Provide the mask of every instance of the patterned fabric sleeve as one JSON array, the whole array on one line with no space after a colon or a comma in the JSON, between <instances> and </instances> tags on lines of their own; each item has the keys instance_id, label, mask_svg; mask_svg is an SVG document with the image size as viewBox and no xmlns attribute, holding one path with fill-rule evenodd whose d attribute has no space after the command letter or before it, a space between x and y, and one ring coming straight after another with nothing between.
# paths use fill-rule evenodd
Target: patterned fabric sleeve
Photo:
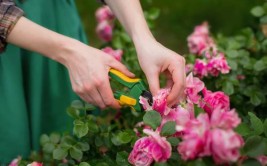
<instances>
[{"instance_id":1,"label":"patterned fabric sleeve","mask_svg":"<svg viewBox=\"0 0 267 166\"><path fill-rule=\"evenodd\" d=\"M7 44L6 40L8 35L11 31L19 19L24 14L22 10L15 6L15 4L13 0L0 0L0 52L3 52L5 49Z\"/></svg>"}]
</instances>

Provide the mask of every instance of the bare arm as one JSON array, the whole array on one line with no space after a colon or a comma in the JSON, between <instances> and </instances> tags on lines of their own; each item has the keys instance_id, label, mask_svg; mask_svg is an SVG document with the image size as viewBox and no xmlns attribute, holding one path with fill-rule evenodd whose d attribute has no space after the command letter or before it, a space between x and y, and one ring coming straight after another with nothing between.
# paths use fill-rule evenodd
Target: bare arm
<instances>
[{"instance_id":1,"label":"bare arm","mask_svg":"<svg viewBox=\"0 0 267 166\"><path fill-rule=\"evenodd\" d=\"M110 68L114 68L131 77L134 75L129 72L125 66L111 57L107 55L102 51L88 46L74 39L64 36L40 26L23 17L21 17L8 36L7 41L8 42L26 49L37 52L65 65L69 71L71 81L73 90L83 99L88 102L97 105L101 108L109 106L116 108L120 108L118 102L114 99L112 91L110 86L108 74Z\"/></svg>"},{"instance_id":2,"label":"bare arm","mask_svg":"<svg viewBox=\"0 0 267 166\"><path fill-rule=\"evenodd\" d=\"M178 103L181 98L183 97L185 84L185 61L183 57L172 51L166 48L156 41L150 31L145 20L141 6L139 0L105 0L108 5L112 10L125 28L126 30L133 40L137 51L139 61L142 68L147 77L151 92L155 95L160 88L159 85L159 73L165 73L169 79L167 84L170 85L171 91L170 95L168 97L168 102L169 106L171 106Z\"/></svg>"}]
</instances>

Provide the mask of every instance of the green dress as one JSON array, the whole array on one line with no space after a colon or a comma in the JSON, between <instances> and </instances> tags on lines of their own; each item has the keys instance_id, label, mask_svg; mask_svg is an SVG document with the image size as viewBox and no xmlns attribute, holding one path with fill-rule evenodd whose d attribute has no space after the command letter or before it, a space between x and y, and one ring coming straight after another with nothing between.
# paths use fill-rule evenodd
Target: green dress
<instances>
[{"instance_id":1,"label":"green dress","mask_svg":"<svg viewBox=\"0 0 267 166\"><path fill-rule=\"evenodd\" d=\"M66 113L66 109L70 104L72 100L77 99L77 96L73 93L69 79L68 72L65 67L49 59L35 53L27 51L11 45L9 45L5 53L0 56L0 165L8 162L19 155L22 156L28 156L31 150L38 150L39 146L39 138L42 133L49 133L53 131L62 131L71 130L72 122ZM26 17L35 22L50 29L65 35L78 39L83 42L87 41L78 15L76 9L74 0L25 0L24 3L17 3L24 11Z\"/></svg>"}]
</instances>

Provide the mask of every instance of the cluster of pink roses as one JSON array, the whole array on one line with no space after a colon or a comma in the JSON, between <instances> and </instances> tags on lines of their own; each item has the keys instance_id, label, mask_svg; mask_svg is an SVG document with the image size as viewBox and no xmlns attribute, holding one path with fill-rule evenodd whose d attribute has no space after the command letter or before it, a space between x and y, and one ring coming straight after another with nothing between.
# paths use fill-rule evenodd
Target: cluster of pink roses
<instances>
[{"instance_id":1,"label":"cluster of pink roses","mask_svg":"<svg viewBox=\"0 0 267 166\"><path fill-rule=\"evenodd\" d=\"M214 41L210 36L209 32L208 25L205 21L202 25L196 26L194 31L188 38L188 44L190 52L190 53L195 54L199 56L203 56L203 59L197 59L193 68L194 74L201 78L204 77L208 76L209 73L212 76L217 76L221 73L225 74L230 72L230 68L225 58L225 54L219 51L218 51L217 47Z\"/></svg>"},{"instance_id":2,"label":"cluster of pink roses","mask_svg":"<svg viewBox=\"0 0 267 166\"><path fill-rule=\"evenodd\" d=\"M236 162L240 158L239 150L244 144L242 137L236 133L233 129L239 125L241 121L234 109L230 111L229 97L222 92L212 92L206 89L204 83L199 78L195 77L191 74L186 78L187 86L185 92L187 98L183 103L175 108L168 108L166 99L169 93L168 89L161 90L157 96L153 97L153 103L151 107L145 98L140 97L140 102L146 111L155 110L160 113L162 119L161 124L154 132L146 126L143 132L149 136L141 138L136 142L129 157L129 162L134 165L139 166L149 166L153 161L162 162L166 161L170 158L172 150L170 144L164 136L159 136L163 125L167 122L172 121L176 123L176 133L170 137L176 137L182 140L178 145L177 149L183 160L190 160L207 156L212 156L216 164ZM195 106L200 108L204 111L197 116L196 117L194 110Z\"/></svg>"},{"instance_id":3,"label":"cluster of pink roses","mask_svg":"<svg viewBox=\"0 0 267 166\"><path fill-rule=\"evenodd\" d=\"M108 42L112 40L113 28L114 15L108 6L103 6L97 10L95 14L97 19L98 23L96 30L96 32L101 40Z\"/></svg>"}]
</instances>

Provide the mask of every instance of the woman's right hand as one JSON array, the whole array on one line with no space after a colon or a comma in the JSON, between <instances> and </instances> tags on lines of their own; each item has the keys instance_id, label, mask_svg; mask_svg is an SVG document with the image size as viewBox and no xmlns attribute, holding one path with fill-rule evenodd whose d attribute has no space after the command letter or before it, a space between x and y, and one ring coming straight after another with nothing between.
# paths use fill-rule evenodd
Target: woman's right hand
<instances>
[{"instance_id":1,"label":"woman's right hand","mask_svg":"<svg viewBox=\"0 0 267 166\"><path fill-rule=\"evenodd\" d=\"M118 70L130 77L134 77L134 74L129 71L126 67L114 58L108 55L102 51L92 47L86 45L78 41L74 40L75 41L64 50L66 50L61 57L64 57L63 63L68 69L73 89L81 98L87 102L100 107L102 109L107 107L120 108L119 103L115 99L110 85L108 73L111 67Z\"/></svg>"}]
</instances>

